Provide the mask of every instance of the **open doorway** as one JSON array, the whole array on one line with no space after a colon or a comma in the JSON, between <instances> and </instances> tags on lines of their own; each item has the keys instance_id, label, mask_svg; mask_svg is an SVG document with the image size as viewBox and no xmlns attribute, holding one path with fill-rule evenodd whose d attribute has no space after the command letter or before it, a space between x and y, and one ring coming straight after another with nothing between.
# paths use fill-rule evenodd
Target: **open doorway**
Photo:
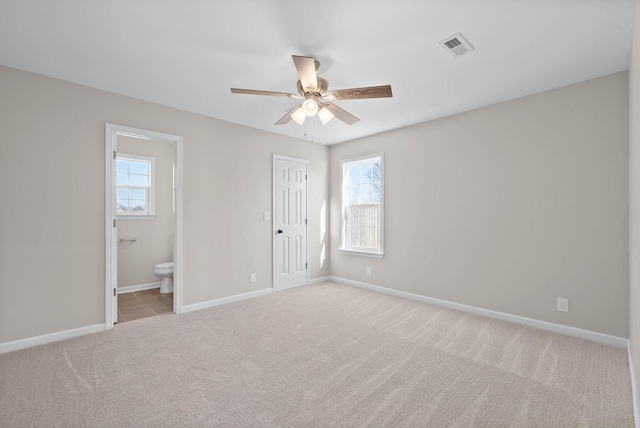
<instances>
[{"instance_id":1,"label":"open doorway","mask_svg":"<svg viewBox=\"0 0 640 428\"><path fill-rule=\"evenodd\" d=\"M107 330L117 323L168 312L179 313L182 306L181 256L182 242L181 169L182 137L116 125L106 124L106 131L106 295L105 313Z\"/></svg>"}]
</instances>

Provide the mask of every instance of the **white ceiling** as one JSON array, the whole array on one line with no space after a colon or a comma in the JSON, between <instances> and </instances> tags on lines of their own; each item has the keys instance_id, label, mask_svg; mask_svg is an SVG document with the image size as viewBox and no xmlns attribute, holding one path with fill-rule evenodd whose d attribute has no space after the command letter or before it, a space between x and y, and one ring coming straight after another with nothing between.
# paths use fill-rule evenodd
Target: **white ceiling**
<instances>
[{"instance_id":1,"label":"white ceiling","mask_svg":"<svg viewBox=\"0 0 640 428\"><path fill-rule=\"evenodd\" d=\"M323 1L289 0L0 0L0 64L244 125L325 144L334 144L402 127L628 69L632 35L634 0L327 0ZM323 127L317 118L300 126L292 121L281 127L272 124L299 101L285 98L231 94L229 87L294 92L297 76L291 54L315 57L323 64L318 74L328 80L332 89L391 84L394 98L341 101L335 103L362 119L351 127L335 119ZM459 32L477 49L459 58L452 58L438 42Z\"/></svg>"}]
</instances>

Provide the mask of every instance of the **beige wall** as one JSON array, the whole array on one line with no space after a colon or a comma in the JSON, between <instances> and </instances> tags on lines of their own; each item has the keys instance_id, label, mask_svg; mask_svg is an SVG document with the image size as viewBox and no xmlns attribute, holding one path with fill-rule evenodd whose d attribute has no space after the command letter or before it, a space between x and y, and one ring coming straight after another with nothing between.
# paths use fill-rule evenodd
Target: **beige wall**
<instances>
[{"instance_id":1,"label":"beige wall","mask_svg":"<svg viewBox=\"0 0 640 428\"><path fill-rule=\"evenodd\" d=\"M630 342L636 385L640 387L640 0L636 1L634 30L629 77L629 129L630 201L630 291L629 295L630 307ZM640 399L636 397L639 401L636 405L640 409Z\"/></svg>"},{"instance_id":2,"label":"beige wall","mask_svg":"<svg viewBox=\"0 0 640 428\"><path fill-rule=\"evenodd\" d=\"M628 216L627 73L621 73L329 148L0 66L0 209L0 343L104 322L104 126L106 122L184 136L184 304L192 304L271 287L271 222L262 221L262 212L271 210L271 174L273 153L310 160L309 204L309 265L311 278L333 275L433 297L620 336L628 337ZM341 254L336 250L339 242L338 160L376 152L385 152L386 180L386 255L382 260ZM556 297L569 297L571 310L567 315L555 311ZM330 231L329 239L320 233L323 222ZM250 272L257 272L257 283L248 283ZM329 206L331 222L321 216ZM364 276L367 265L374 269L371 277Z\"/></svg>"},{"instance_id":3,"label":"beige wall","mask_svg":"<svg viewBox=\"0 0 640 428\"><path fill-rule=\"evenodd\" d=\"M321 206L327 201L327 147L217 120L5 67L0 67L0 218L0 343L91 325L104 322L105 268L105 122L184 136L184 304L192 304L266 288L272 286L272 224L262 220L262 212L271 210L272 155L276 153L310 160L309 203L309 266L311 279L328 275L328 265L320 266L321 243L319 235ZM250 272L257 273L257 283L249 284Z\"/></svg>"},{"instance_id":4,"label":"beige wall","mask_svg":"<svg viewBox=\"0 0 640 428\"><path fill-rule=\"evenodd\" d=\"M331 243L331 275L431 297L628 338L628 197L627 72L605 77L339 145L330 147ZM384 151L385 161L385 257L381 259L344 254L337 251L340 241L339 160ZM556 298L569 298L570 313L556 312ZM365 276L367 266L372 267L372 276Z\"/></svg>"},{"instance_id":5,"label":"beige wall","mask_svg":"<svg viewBox=\"0 0 640 428\"><path fill-rule=\"evenodd\" d=\"M136 238L136 242L117 242L117 286L122 287L159 282L160 279L153 274L153 269L155 264L173 261L173 231L174 227L173 198L173 144L169 143L122 136L117 136L117 152L153 157L155 161L155 202L156 214L154 218L146 219L129 219L123 218L118 220L118 238Z\"/></svg>"}]
</instances>

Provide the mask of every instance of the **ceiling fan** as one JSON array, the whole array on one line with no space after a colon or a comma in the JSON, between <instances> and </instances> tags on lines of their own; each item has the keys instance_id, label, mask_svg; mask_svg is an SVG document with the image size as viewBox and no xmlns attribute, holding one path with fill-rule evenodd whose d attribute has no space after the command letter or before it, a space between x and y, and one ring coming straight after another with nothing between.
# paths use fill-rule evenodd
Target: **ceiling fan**
<instances>
[{"instance_id":1,"label":"ceiling fan","mask_svg":"<svg viewBox=\"0 0 640 428\"><path fill-rule=\"evenodd\" d=\"M284 125L292 119L301 126L306 118L317 114L323 125L335 117L347 124L351 125L359 121L360 119L334 104L326 101L392 97L392 91L390 85L334 90L330 91L328 81L316 75L321 64L312 57L291 55L297 70L299 78L296 85L299 94L234 88L230 88L232 93L258 95L286 97L305 100L288 111L275 125Z\"/></svg>"}]
</instances>

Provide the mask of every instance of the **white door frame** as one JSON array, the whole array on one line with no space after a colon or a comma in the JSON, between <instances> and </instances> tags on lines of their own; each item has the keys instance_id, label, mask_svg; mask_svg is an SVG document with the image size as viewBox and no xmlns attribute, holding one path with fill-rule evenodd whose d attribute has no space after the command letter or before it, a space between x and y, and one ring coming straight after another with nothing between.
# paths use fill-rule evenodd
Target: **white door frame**
<instances>
[{"instance_id":1,"label":"white door frame","mask_svg":"<svg viewBox=\"0 0 640 428\"><path fill-rule=\"evenodd\" d=\"M114 292L117 287L117 230L115 223L117 219L115 199L116 177L114 166L114 154L117 150L117 136L126 136L149 140L172 143L174 148L174 289L174 303L173 312L178 314L182 312L183 290L183 258L183 191L182 187L183 181L183 138L179 136L118 125L106 123L106 138L105 201L105 236L106 240L105 281L105 322L107 330L112 328L117 321L117 316L114 317L114 310L117 304L117 296Z\"/></svg>"},{"instance_id":2,"label":"white door frame","mask_svg":"<svg viewBox=\"0 0 640 428\"><path fill-rule=\"evenodd\" d=\"M309 174L309 160L291 157L277 154L273 154L272 169L272 213L271 217L272 221L272 285L274 292L279 291L277 287L276 260L276 201L277 175L276 166L277 160L282 160L302 163L306 164L307 174ZM305 230L305 254L306 258L305 262L308 266L308 246L308 221ZM308 202L309 198L308 193L308 185L309 181L308 178L305 182L306 189L305 196L306 217L309 218ZM305 285L308 285L310 276L308 267L306 268Z\"/></svg>"}]
</instances>

